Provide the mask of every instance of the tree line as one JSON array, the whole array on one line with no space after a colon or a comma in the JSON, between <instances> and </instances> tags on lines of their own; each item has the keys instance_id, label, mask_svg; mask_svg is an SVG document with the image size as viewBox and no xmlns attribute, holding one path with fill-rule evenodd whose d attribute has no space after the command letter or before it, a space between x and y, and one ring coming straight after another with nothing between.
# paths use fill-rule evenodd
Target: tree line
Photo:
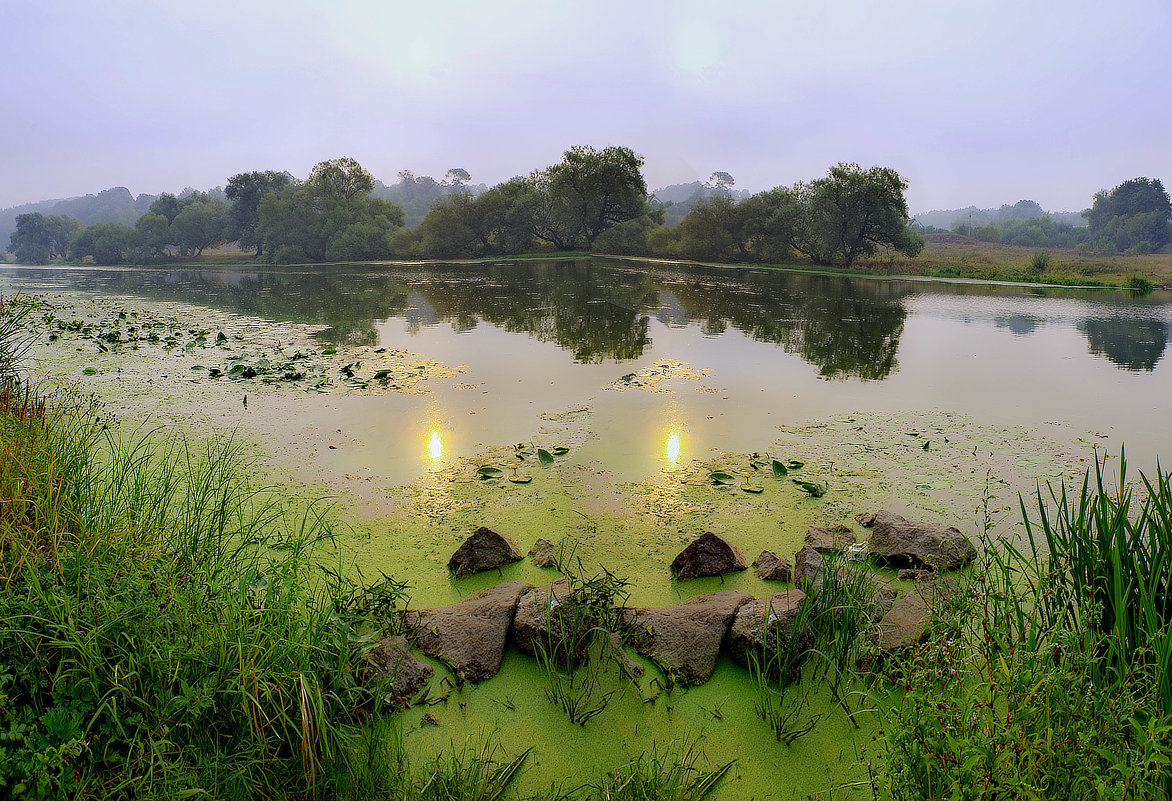
<instances>
[{"instance_id":1,"label":"tree line","mask_svg":"<svg viewBox=\"0 0 1172 801\"><path fill-rule=\"evenodd\" d=\"M1025 213L994 220L981 225L967 223L964 219L956 220L951 231L985 242L1040 248L1076 249L1086 254L1118 254L1135 255L1155 252L1172 242L1172 202L1159 179L1136 178L1124 182L1110 190L1103 190L1095 194L1091 207L1081 213L1087 225L1075 226L1046 213L1033 201L1021 201L1009 209ZM912 226L923 234L940 230L930 226Z\"/></svg>"},{"instance_id":2,"label":"tree line","mask_svg":"<svg viewBox=\"0 0 1172 801\"><path fill-rule=\"evenodd\" d=\"M207 248L231 241L272 263L297 263L500 256L542 251L579 251L725 262L806 262L847 267L882 250L914 256L923 248L923 236L909 224L905 179L890 168L837 164L819 178L754 194L732 192L733 177L720 171L687 200L685 213L649 194L642 172L643 158L628 148L576 146L566 150L560 162L488 188L471 185L467 170L450 169L442 182L405 172L393 188L380 184L353 158L339 158L317 164L303 182L284 172L262 171L233 174L222 194L159 195L133 227L113 222L85 227L65 215L20 214L9 247L20 262L42 263L61 258L105 264L158 262L201 255ZM1038 246L1068 247L1088 243L1122 252L1155 251L1172 239L1172 208L1159 180L1137 179L1096 195L1085 237L1046 217L1001 221L993 233L981 228L978 235Z\"/></svg>"}]
</instances>

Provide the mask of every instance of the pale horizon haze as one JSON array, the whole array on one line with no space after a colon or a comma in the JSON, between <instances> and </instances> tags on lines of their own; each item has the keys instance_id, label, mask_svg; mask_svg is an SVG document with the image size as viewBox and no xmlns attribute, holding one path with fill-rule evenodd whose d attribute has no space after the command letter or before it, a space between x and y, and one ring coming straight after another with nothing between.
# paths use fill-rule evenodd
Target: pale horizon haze
<instances>
[{"instance_id":1,"label":"pale horizon haze","mask_svg":"<svg viewBox=\"0 0 1172 801\"><path fill-rule=\"evenodd\" d=\"M648 188L706 178L717 169L733 174L738 189L757 191L818 176L837 161L893 167L908 179L911 210L1000 205L1029 197L1050 210L1085 209L1094 192L1140 175L1172 181L1172 47L1172 3L1143 0L1115 2L746 2L736 3L389 2L288 0L176 2L3 2L5 120L0 129L0 207L127 186L133 194L218 186L239 171L274 169L305 177L315 162L350 155L388 185L405 169L439 178L452 166L468 169L474 182L490 185L553 163L573 144L626 145L644 156Z\"/></svg>"}]
</instances>

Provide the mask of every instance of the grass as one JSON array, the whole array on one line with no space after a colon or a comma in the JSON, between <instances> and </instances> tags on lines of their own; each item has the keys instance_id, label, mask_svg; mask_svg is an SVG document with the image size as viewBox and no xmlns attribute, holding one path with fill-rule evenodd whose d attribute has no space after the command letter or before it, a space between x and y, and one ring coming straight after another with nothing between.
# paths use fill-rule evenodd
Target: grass
<instances>
[{"instance_id":1,"label":"grass","mask_svg":"<svg viewBox=\"0 0 1172 801\"><path fill-rule=\"evenodd\" d=\"M1122 458L1115 491L1105 485L1101 461L1072 492L1062 486L1038 493L1032 513L1021 503L1027 545L1021 548L1005 540L985 543L983 562L973 573L969 602L952 610L942 632L891 671L892 691L880 700L885 713L878 749L871 759L872 787L877 799L951 799L963 787L965 799L1023 798L1166 799L1172 795L1172 719L1168 706L1169 649L1168 558L1172 535L1172 478L1157 471L1155 480L1140 477L1145 497L1136 507Z\"/></svg>"}]
</instances>

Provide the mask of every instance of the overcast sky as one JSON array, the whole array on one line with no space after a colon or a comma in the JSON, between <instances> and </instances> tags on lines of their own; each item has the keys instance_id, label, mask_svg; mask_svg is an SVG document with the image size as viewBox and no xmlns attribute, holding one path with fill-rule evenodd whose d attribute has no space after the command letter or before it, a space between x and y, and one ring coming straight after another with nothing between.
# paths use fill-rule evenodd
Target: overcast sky
<instances>
[{"instance_id":1,"label":"overcast sky","mask_svg":"<svg viewBox=\"0 0 1172 801\"><path fill-rule=\"evenodd\" d=\"M303 178L316 161L349 154L388 184L402 168L439 177L450 167L466 167L475 181L491 184L551 163L572 144L625 144L644 156L649 187L704 178L717 169L731 172L740 188L758 190L817 176L838 160L894 167L909 179L912 210L997 205L1029 197L1054 210L1085 208L1094 191L1140 175L1172 181L1172 4L1169 0L950 2L946 0L814 0L762 2L577 2L307 0L0 0L3 82L0 134L0 206L124 185L136 194L223 185L230 174L257 169L287 170Z\"/></svg>"}]
</instances>

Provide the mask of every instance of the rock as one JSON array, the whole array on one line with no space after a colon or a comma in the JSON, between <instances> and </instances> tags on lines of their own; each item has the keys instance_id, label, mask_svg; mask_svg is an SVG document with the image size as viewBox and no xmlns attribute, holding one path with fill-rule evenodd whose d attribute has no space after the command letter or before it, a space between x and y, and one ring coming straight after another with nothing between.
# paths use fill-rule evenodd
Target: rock
<instances>
[{"instance_id":1,"label":"rock","mask_svg":"<svg viewBox=\"0 0 1172 801\"><path fill-rule=\"evenodd\" d=\"M882 618L879 622L879 657L886 657L923 641L928 633L934 606L956 594L959 585L955 581L940 580L921 583L898 600Z\"/></svg>"},{"instance_id":2,"label":"rock","mask_svg":"<svg viewBox=\"0 0 1172 801\"><path fill-rule=\"evenodd\" d=\"M710 532L704 532L681 552L672 562L671 568L677 579L684 580L698 577L719 575L747 569L746 562L738 549L723 538Z\"/></svg>"},{"instance_id":3,"label":"rock","mask_svg":"<svg viewBox=\"0 0 1172 801\"><path fill-rule=\"evenodd\" d=\"M486 527L480 527L470 536L465 541L449 560L448 568L455 573L456 578L467 576L481 571L500 567L520 560L522 556L517 546L508 538Z\"/></svg>"},{"instance_id":4,"label":"rock","mask_svg":"<svg viewBox=\"0 0 1172 801\"><path fill-rule=\"evenodd\" d=\"M731 590L696 596L681 604L657 609L624 608L621 612L621 621L627 630L627 641L639 653L655 662L673 679L684 686L702 684L711 677L723 642L738 609L753 598L746 593Z\"/></svg>"},{"instance_id":5,"label":"rock","mask_svg":"<svg viewBox=\"0 0 1172 801\"><path fill-rule=\"evenodd\" d=\"M572 595L568 581L563 578L551 583L528 591L520 597L513 619L513 637L518 649L529 656L537 656L539 648L557 664L575 667L585 659L589 651L591 622L581 611Z\"/></svg>"},{"instance_id":6,"label":"rock","mask_svg":"<svg viewBox=\"0 0 1172 801\"><path fill-rule=\"evenodd\" d=\"M368 677L372 679L389 678L394 688L394 695L403 698L410 698L420 691L428 682L435 670L429 665L420 661L410 653L408 640L401 636L391 636L380 641L378 647L371 656L368 666Z\"/></svg>"},{"instance_id":7,"label":"rock","mask_svg":"<svg viewBox=\"0 0 1172 801\"><path fill-rule=\"evenodd\" d=\"M554 545L548 539L540 538L534 544L528 553L535 565L542 568L554 567L555 563L556 550Z\"/></svg>"},{"instance_id":8,"label":"rock","mask_svg":"<svg viewBox=\"0 0 1172 801\"><path fill-rule=\"evenodd\" d=\"M625 649L622 637L616 632L608 632L610 652L612 657L626 676L637 681L645 672L644 666L636 660L632 659Z\"/></svg>"},{"instance_id":9,"label":"rock","mask_svg":"<svg viewBox=\"0 0 1172 801\"><path fill-rule=\"evenodd\" d=\"M856 519L865 527L872 529L869 544L871 553L893 566L925 567L936 570L947 570L959 568L976 558L976 549L959 530L953 527L941 527L933 524L911 521L887 511L881 511L873 514L860 514Z\"/></svg>"},{"instance_id":10,"label":"rock","mask_svg":"<svg viewBox=\"0 0 1172 801\"><path fill-rule=\"evenodd\" d=\"M936 575L934 571L925 569L915 568L904 568L897 571L897 579L901 581L913 581L918 582L932 579Z\"/></svg>"},{"instance_id":11,"label":"rock","mask_svg":"<svg viewBox=\"0 0 1172 801\"><path fill-rule=\"evenodd\" d=\"M805 539L806 544L821 553L836 552L844 551L856 542L855 534L852 529L844 525L839 525L827 528L821 527L812 527L808 529Z\"/></svg>"},{"instance_id":12,"label":"rock","mask_svg":"<svg viewBox=\"0 0 1172 801\"><path fill-rule=\"evenodd\" d=\"M795 589L775 594L767 598L751 600L740 607L735 616L728 635L728 649L733 660L744 667L749 667L754 663L773 679L779 677L788 659L787 678L793 678L808 645L808 631L795 631L799 613L808 598L804 592Z\"/></svg>"},{"instance_id":13,"label":"rock","mask_svg":"<svg viewBox=\"0 0 1172 801\"><path fill-rule=\"evenodd\" d=\"M810 592L821 584L824 560L821 553L808 544L795 554L794 567L792 573L793 581L798 587Z\"/></svg>"},{"instance_id":14,"label":"rock","mask_svg":"<svg viewBox=\"0 0 1172 801\"><path fill-rule=\"evenodd\" d=\"M790 581L792 573L792 568L788 561L780 558L770 551L763 551L752 564L758 577L764 580L773 581Z\"/></svg>"},{"instance_id":15,"label":"rock","mask_svg":"<svg viewBox=\"0 0 1172 801\"><path fill-rule=\"evenodd\" d=\"M446 607L405 613L404 622L416 633L415 644L424 654L444 661L469 680L476 681L491 677L499 670L508 635L519 598L533 586L520 582L507 582L474 593L464 600Z\"/></svg>"}]
</instances>

